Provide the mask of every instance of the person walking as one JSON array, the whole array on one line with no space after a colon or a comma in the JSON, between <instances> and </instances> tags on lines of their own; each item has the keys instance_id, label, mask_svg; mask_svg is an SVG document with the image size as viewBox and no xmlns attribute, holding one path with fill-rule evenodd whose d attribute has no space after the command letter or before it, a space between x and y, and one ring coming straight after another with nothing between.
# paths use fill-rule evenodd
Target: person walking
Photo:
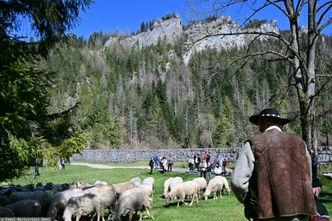
<instances>
[{"instance_id":1,"label":"person walking","mask_svg":"<svg viewBox=\"0 0 332 221\"><path fill-rule=\"evenodd\" d=\"M39 169L39 165L36 163L34 167L34 173L33 177L34 179L38 176L40 176Z\"/></svg>"},{"instance_id":2,"label":"person walking","mask_svg":"<svg viewBox=\"0 0 332 221\"><path fill-rule=\"evenodd\" d=\"M168 163L166 157L163 156L160 163L163 175L164 174L165 175L168 169L167 170Z\"/></svg>"},{"instance_id":3,"label":"person walking","mask_svg":"<svg viewBox=\"0 0 332 221\"><path fill-rule=\"evenodd\" d=\"M222 167L218 164L220 163L216 163L216 165L214 169L214 172L215 176L221 176L222 174Z\"/></svg>"},{"instance_id":4,"label":"person walking","mask_svg":"<svg viewBox=\"0 0 332 221\"><path fill-rule=\"evenodd\" d=\"M200 177L204 177L205 179L206 181L207 179L207 175L206 177L207 173L207 170L208 166L209 166L207 161L203 159L201 163L200 164Z\"/></svg>"},{"instance_id":5,"label":"person walking","mask_svg":"<svg viewBox=\"0 0 332 221\"><path fill-rule=\"evenodd\" d=\"M172 172L173 162L174 164L173 158L171 157L169 157L168 162L168 172Z\"/></svg>"},{"instance_id":6,"label":"person walking","mask_svg":"<svg viewBox=\"0 0 332 221\"><path fill-rule=\"evenodd\" d=\"M160 160L159 156L156 155L153 159L154 159L154 169L160 169Z\"/></svg>"},{"instance_id":7,"label":"person walking","mask_svg":"<svg viewBox=\"0 0 332 221\"><path fill-rule=\"evenodd\" d=\"M201 164L201 157L197 154L195 153L194 157L194 161L195 167L196 172L200 172L199 167L200 162Z\"/></svg>"},{"instance_id":8,"label":"person walking","mask_svg":"<svg viewBox=\"0 0 332 221\"><path fill-rule=\"evenodd\" d=\"M150 172L150 174L152 174L154 167L154 162L153 157L152 157L149 162Z\"/></svg>"},{"instance_id":9,"label":"person walking","mask_svg":"<svg viewBox=\"0 0 332 221\"><path fill-rule=\"evenodd\" d=\"M225 157L224 155L222 163L222 167L223 173L226 173L226 169L228 162L226 155Z\"/></svg>"},{"instance_id":10,"label":"person walking","mask_svg":"<svg viewBox=\"0 0 332 221\"><path fill-rule=\"evenodd\" d=\"M194 159L193 158L189 158L188 162L189 172L189 173L193 173L194 171Z\"/></svg>"},{"instance_id":11,"label":"person walking","mask_svg":"<svg viewBox=\"0 0 332 221\"><path fill-rule=\"evenodd\" d=\"M214 162L212 158L210 158L210 159L207 163L206 174L205 178L208 183L211 179L212 174L212 170Z\"/></svg>"},{"instance_id":12,"label":"person walking","mask_svg":"<svg viewBox=\"0 0 332 221\"><path fill-rule=\"evenodd\" d=\"M261 133L250 138L244 145L235 166L231 183L233 191L239 201L244 204L245 211L245 216L256 221L262 220L271 221L308 221L316 212L314 197L312 190L311 171L311 159L306 145L302 139L297 136L286 133L282 131L282 126L290 122L289 119L282 118L277 110L273 108L268 108L263 110L258 114L250 117L249 121L258 126Z\"/></svg>"}]
</instances>

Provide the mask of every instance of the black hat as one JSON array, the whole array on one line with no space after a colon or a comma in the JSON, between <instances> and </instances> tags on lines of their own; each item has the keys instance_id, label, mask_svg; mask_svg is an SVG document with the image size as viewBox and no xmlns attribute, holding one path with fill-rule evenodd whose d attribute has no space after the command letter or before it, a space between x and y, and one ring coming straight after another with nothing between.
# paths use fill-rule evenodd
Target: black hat
<instances>
[{"instance_id":1,"label":"black hat","mask_svg":"<svg viewBox=\"0 0 332 221\"><path fill-rule=\"evenodd\" d=\"M249 119L250 122L256 125L258 125L258 120L262 118L272 118L274 119L282 125L286 124L290 122L290 119L281 118L280 114L279 113L276 109L272 108L267 108L263 110L258 114L251 116Z\"/></svg>"}]
</instances>

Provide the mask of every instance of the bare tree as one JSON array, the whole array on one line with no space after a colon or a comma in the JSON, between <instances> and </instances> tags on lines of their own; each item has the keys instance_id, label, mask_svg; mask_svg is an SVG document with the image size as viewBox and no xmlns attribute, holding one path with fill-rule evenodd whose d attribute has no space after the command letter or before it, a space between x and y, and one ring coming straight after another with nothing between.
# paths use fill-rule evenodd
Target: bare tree
<instances>
[{"instance_id":1,"label":"bare tree","mask_svg":"<svg viewBox=\"0 0 332 221\"><path fill-rule=\"evenodd\" d=\"M317 43L323 30L332 23L332 0L325 1L309 0L266 0L262 1L252 0L201 0L200 3L206 3L211 5L212 10L209 15L225 13L227 10L235 7L251 9L251 13L243 20L243 24L235 31L230 31L223 33L211 33L211 35L225 36L236 35L234 36L251 35L251 41L248 46L249 49L253 41L261 39L264 36L270 39L275 39L281 47L272 49L268 48L263 51L257 52L253 52L248 49L247 54L242 57L242 61L246 62L251 58L258 56L263 56L268 59L273 60L286 60L291 66L290 73L285 73L290 75L292 79L292 85L295 86L297 93L302 132L302 136L304 140L310 147L317 148L317 139L315 121L315 117L314 100L323 88L316 88L316 54ZM286 36L281 33L273 32L265 32L258 29L242 29L241 27L245 25L259 13L267 9L267 8L277 10L287 18L290 36ZM300 27L300 18L301 12L307 16L307 31L303 32ZM327 84L323 84L323 87Z\"/></svg>"}]
</instances>

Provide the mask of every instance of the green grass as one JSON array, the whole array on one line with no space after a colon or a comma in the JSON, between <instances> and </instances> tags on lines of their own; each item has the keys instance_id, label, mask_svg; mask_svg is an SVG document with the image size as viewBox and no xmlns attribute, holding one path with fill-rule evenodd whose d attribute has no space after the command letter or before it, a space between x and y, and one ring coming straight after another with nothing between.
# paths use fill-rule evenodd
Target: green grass
<instances>
[{"instance_id":1,"label":"green grass","mask_svg":"<svg viewBox=\"0 0 332 221\"><path fill-rule=\"evenodd\" d=\"M246 220L243 214L243 205L239 203L234 195L224 195L223 197L216 200L210 199L207 201L201 200L198 204L194 203L191 207L187 205L181 205L180 208L176 208L176 201L172 202L170 205L166 206L164 201L160 197L163 191L163 184L166 179L172 176L180 176L185 180L189 180L199 176L198 174L180 173L172 173L164 175L154 170L153 176L155 180L155 190L153 202L153 214L156 221L244 221ZM78 181L93 183L97 180L101 180L110 183L117 183L127 181L136 176L137 176L143 179L151 175L149 174L149 170L135 169L96 169L80 166L67 166L66 169L61 171L46 167L40 169L40 176L36 179L32 179L33 170L24 177L11 181L11 183L24 185L32 183L34 184L41 182L44 184L48 182L58 183ZM324 185L321 195L321 200L327 207L331 215L332 213L332 181L324 178L320 178ZM152 220L146 218L144 220Z\"/></svg>"},{"instance_id":2,"label":"green grass","mask_svg":"<svg viewBox=\"0 0 332 221\"><path fill-rule=\"evenodd\" d=\"M137 162L133 162L127 163L124 165L129 166L148 166L149 162L150 161L139 161ZM173 165L173 167L182 168L188 168L188 163L186 162L175 162ZM94 164L99 164L111 166L123 166L124 164L125 163L109 162L107 163L96 163ZM81 162L79 161L74 161L77 162Z\"/></svg>"},{"instance_id":3,"label":"green grass","mask_svg":"<svg viewBox=\"0 0 332 221\"><path fill-rule=\"evenodd\" d=\"M332 164L328 163L330 164L322 164L318 166L318 171L320 174L330 172L328 173L332 173Z\"/></svg>"},{"instance_id":4,"label":"green grass","mask_svg":"<svg viewBox=\"0 0 332 221\"><path fill-rule=\"evenodd\" d=\"M322 176L320 178L319 176L321 183L322 181L323 186L322 191L319 197L320 200L326 207L327 208L331 218L332 214L332 180L330 180Z\"/></svg>"},{"instance_id":5,"label":"green grass","mask_svg":"<svg viewBox=\"0 0 332 221\"><path fill-rule=\"evenodd\" d=\"M127 163L124 165L129 166L148 166L148 161L137 161L139 162L133 162ZM106 163L93 163L96 164L104 165L113 166L123 166L124 164L125 163L117 162L108 162ZM82 162L80 161L73 161L76 162ZM87 162L83 162L81 163L85 163Z\"/></svg>"}]
</instances>

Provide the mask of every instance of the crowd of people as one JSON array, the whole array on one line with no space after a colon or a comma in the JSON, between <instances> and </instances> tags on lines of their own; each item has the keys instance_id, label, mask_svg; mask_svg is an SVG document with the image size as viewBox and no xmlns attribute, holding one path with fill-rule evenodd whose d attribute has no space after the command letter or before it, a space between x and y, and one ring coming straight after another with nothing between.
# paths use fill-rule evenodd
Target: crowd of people
<instances>
[{"instance_id":1,"label":"crowd of people","mask_svg":"<svg viewBox=\"0 0 332 221\"><path fill-rule=\"evenodd\" d=\"M188 159L188 163L189 173L199 173L200 177L204 177L207 181L211 179L212 172L217 176L226 175L227 173L226 169L228 161L226 155L219 153L215 159L211 157L211 156L207 150L205 153L201 155L196 153L192 157ZM150 174L152 174L154 170L158 170L165 174L168 172L172 172L174 161L172 157L160 156L155 156L150 158L149 164L150 170Z\"/></svg>"},{"instance_id":2,"label":"crowd of people","mask_svg":"<svg viewBox=\"0 0 332 221\"><path fill-rule=\"evenodd\" d=\"M217 157L215 159L211 157L211 156L208 151L204 151L206 152L204 154L200 155L196 153L192 157L188 159L188 164L189 172L192 173L200 173L200 177L204 177L207 181L211 179L211 176L213 172L216 176L220 175L224 175L227 174L226 169L228 161L226 156L223 154L219 153Z\"/></svg>"},{"instance_id":3,"label":"crowd of people","mask_svg":"<svg viewBox=\"0 0 332 221\"><path fill-rule=\"evenodd\" d=\"M173 157L169 157L161 156L163 157L157 156L155 156L151 158L149 162L150 170L150 174L152 174L153 170L161 170L161 172L165 174L168 172L172 172L172 170L174 162L172 158Z\"/></svg>"}]
</instances>

